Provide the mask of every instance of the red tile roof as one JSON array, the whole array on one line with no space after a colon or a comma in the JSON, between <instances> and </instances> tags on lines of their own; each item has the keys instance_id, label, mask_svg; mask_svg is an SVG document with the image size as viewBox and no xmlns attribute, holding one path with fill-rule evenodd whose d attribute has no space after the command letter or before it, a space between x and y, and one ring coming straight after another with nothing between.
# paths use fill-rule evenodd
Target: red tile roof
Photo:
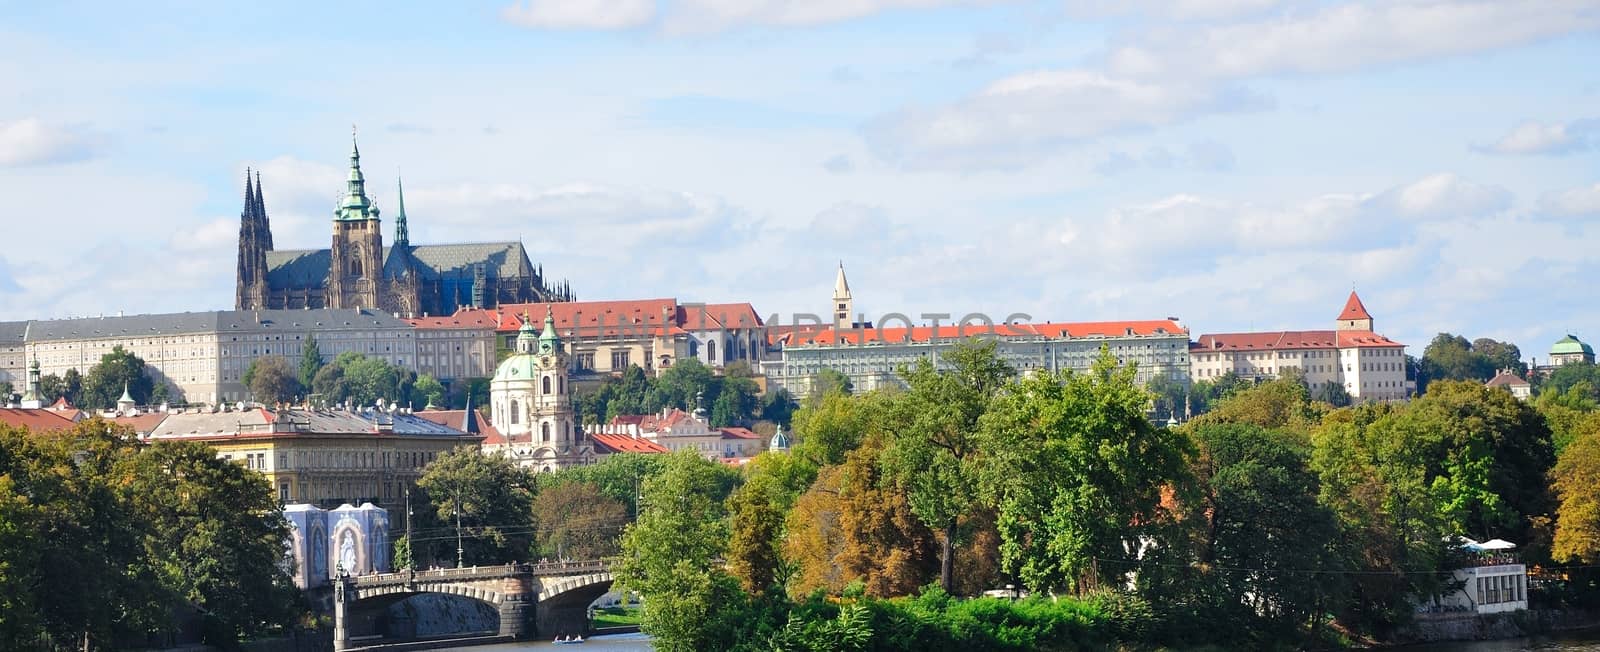
<instances>
[{"instance_id":1,"label":"red tile roof","mask_svg":"<svg viewBox=\"0 0 1600 652\"><path fill-rule=\"evenodd\" d=\"M679 305L677 309L677 324L686 331L700 331L730 329L751 329L763 326L763 321L750 303L722 303L718 304Z\"/></svg>"},{"instance_id":2,"label":"red tile roof","mask_svg":"<svg viewBox=\"0 0 1600 652\"><path fill-rule=\"evenodd\" d=\"M499 324L499 316L493 311L481 309L464 308L449 316L436 316L402 319L407 323L416 328L433 329L461 329L496 328Z\"/></svg>"},{"instance_id":3,"label":"red tile roof","mask_svg":"<svg viewBox=\"0 0 1600 652\"><path fill-rule=\"evenodd\" d=\"M1404 345L1370 331L1350 331L1317 330L1313 331L1281 331L1242 333L1203 334L1190 347L1191 352L1220 351L1265 350L1357 348L1390 347L1403 347Z\"/></svg>"},{"instance_id":4,"label":"red tile roof","mask_svg":"<svg viewBox=\"0 0 1600 652\"><path fill-rule=\"evenodd\" d=\"M776 324L765 327L769 345L795 345L807 342L817 333L831 327L821 324L791 324L787 325Z\"/></svg>"},{"instance_id":5,"label":"red tile roof","mask_svg":"<svg viewBox=\"0 0 1600 652\"><path fill-rule=\"evenodd\" d=\"M415 416L433 423L465 432L479 434L484 437L483 445L494 445L507 443L506 439L481 412L474 410L470 412L476 424L470 424L465 420L468 413L466 410L433 410L414 412ZM468 427L473 425L477 426L475 430Z\"/></svg>"},{"instance_id":6,"label":"red tile roof","mask_svg":"<svg viewBox=\"0 0 1600 652\"><path fill-rule=\"evenodd\" d=\"M599 452L608 454L617 453L633 453L662 454L670 452L666 448L649 440L630 437L625 435L600 434L590 433L589 437L595 444Z\"/></svg>"},{"instance_id":7,"label":"red tile roof","mask_svg":"<svg viewBox=\"0 0 1600 652\"><path fill-rule=\"evenodd\" d=\"M498 308L498 332L509 333L519 331L525 316L533 321L535 328L540 327L548 307L553 316L558 334L565 338L612 336L642 332L653 336L684 333L677 323L677 301L671 298L640 300L505 304Z\"/></svg>"},{"instance_id":8,"label":"red tile roof","mask_svg":"<svg viewBox=\"0 0 1600 652\"><path fill-rule=\"evenodd\" d=\"M1352 291L1345 305L1337 320L1370 320L1372 318L1365 308L1356 292Z\"/></svg>"},{"instance_id":9,"label":"red tile roof","mask_svg":"<svg viewBox=\"0 0 1600 652\"><path fill-rule=\"evenodd\" d=\"M23 428L35 432L47 432L68 429L74 424L73 420L62 413L53 410L41 408L0 408L0 424Z\"/></svg>"},{"instance_id":10,"label":"red tile roof","mask_svg":"<svg viewBox=\"0 0 1600 652\"><path fill-rule=\"evenodd\" d=\"M132 428L137 434L144 436L156 430L169 414L162 412L155 412L133 415L112 417L107 421Z\"/></svg>"},{"instance_id":11,"label":"red tile roof","mask_svg":"<svg viewBox=\"0 0 1600 652\"><path fill-rule=\"evenodd\" d=\"M619 415L612 418L610 425L632 425L637 426L640 432L658 432L662 430L694 419L693 414L677 408L672 408L664 415Z\"/></svg>"},{"instance_id":12,"label":"red tile roof","mask_svg":"<svg viewBox=\"0 0 1600 652\"><path fill-rule=\"evenodd\" d=\"M1086 338L1093 337L1151 336L1163 334L1186 335L1188 331L1174 320L1145 320L1137 321L1013 324L998 324L992 328L984 324L942 325L935 331L931 326L885 328L837 329L830 327L820 330L807 337L799 332L788 344L794 345L815 344L826 346L878 342L925 342L936 336L940 340L956 340L968 337L992 334L1004 337Z\"/></svg>"},{"instance_id":13,"label":"red tile roof","mask_svg":"<svg viewBox=\"0 0 1600 652\"><path fill-rule=\"evenodd\" d=\"M1528 381L1512 373L1505 371L1500 371L1497 375L1485 383L1487 387L1513 386L1531 386Z\"/></svg>"},{"instance_id":14,"label":"red tile roof","mask_svg":"<svg viewBox=\"0 0 1600 652\"><path fill-rule=\"evenodd\" d=\"M748 429L741 427L726 427L718 429L721 432L723 439L761 439L761 436Z\"/></svg>"}]
</instances>

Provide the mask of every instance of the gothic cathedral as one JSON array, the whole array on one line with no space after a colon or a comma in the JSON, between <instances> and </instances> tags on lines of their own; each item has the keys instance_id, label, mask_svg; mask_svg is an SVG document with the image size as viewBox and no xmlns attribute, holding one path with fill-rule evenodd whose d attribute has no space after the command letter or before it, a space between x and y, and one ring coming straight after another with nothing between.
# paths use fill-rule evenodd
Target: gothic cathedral
<instances>
[{"instance_id":1,"label":"gothic cathedral","mask_svg":"<svg viewBox=\"0 0 1600 652\"><path fill-rule=\"evenodd\" d=\"M236 293L236 309L285 308L370 308L405 316L448 315L462 308L490 308L505 303L529 303L573 300L568 283L548 284L541 269L531 263L521 242L432 245L411 245L402 190L398 184L393 245L384 247L379 207L367 196L358 147L353 138L345 196L334 211L332 245L328 250L275 250L259 171L253 181L247 172L239 241Z\"/></svg>"}]
</instances>

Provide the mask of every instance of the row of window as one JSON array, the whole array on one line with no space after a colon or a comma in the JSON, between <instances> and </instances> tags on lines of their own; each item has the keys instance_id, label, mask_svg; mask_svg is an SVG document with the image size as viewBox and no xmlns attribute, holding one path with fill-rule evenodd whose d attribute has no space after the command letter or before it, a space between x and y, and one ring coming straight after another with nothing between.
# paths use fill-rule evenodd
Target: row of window
<instances>
[{"instance_id":1,"label":"row of window","mask_svg":"<svg viewBox=\"0 0 1600 652\"><path fill-rule=\"evenodd\" d=\"M1502 575L1476 578L1477 603L1482 604L1493 604L1526 600L1525 589L1526 577L1522 575Z\"/></svg>"}]
</instances>

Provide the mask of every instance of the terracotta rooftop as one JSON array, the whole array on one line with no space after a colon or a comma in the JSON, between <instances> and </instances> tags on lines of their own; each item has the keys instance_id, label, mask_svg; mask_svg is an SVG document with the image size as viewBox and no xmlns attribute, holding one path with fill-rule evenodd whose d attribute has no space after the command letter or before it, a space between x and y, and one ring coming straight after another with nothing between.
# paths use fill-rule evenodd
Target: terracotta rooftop
<instances>
[{"instance_id":1,"label":"terracotta rooftop","mask_svg":"<svg viewBox=\"0 0 1600 652\"><path fill-rule=\"evenodd\" d=\"M414 328L429 329L495 329L499 324L499 318L497 314L491 311L483 309L464 308L449 316L436 316L402 319Z\"/></svg>"},{"instance_id":2,"label":"terracotta rooftop","mask_svg":"<svg viewBox=\"0 0 1600 652\"><path fill-rule=\"evenodd\" d=\"M1488 387L1494 387L1531 386L1528 381L1506 370L1502 370L1495 376L1484 384Z\"/></svg>"},{"instance_id":3,"label":"terracotta rooftop","mask_svg":"<svg viewBox=\"0 0 1600 652\"><path fill-rule=\"evenodd\" d=\"M936 330L930 326L884 328L838 329L828 327L809 334L799 331L794 332L789 345L813 344L823 346L880 342L896 343L905 341L926 342L934 338L951 341L974 336L992 334L1002 337L1025 338L1105 338L1114 337L1172 335L1186 336L1188 331L1174 320L1144 320L1135 321L1011 324L998 324L992 328L984 324L942 325Z\"/></svg>"},{"instance_id":4,"label":"terracotta rooftop","mask_svg":"<svg viewBox=\"0 0 1600 652\"><path fill-rule=\"evenodd\" d=\"M511 333L520 330L525 316L532 319L537 327L548 309L553 316L558 334L564 338L575 338L643 334L654 336L684 333L677 323L677 301L671 298L640 300L563 302L519 304L503 304L497 309L498 332Z\"/></svg>"},{"instance_id":5,"label":"terracotta rooftop","mask_svg":"<svg viewBox=\"0 0 1600 652\"><path fill-rule=\"evenodd\" d=\"M1356 292L1352 291L1345 305L1338 318L1339 321L1348 320L1370 320L1372 318L1365 308Z\"/></svg>"},{"instance_id":6,"label":"terracotta rooftop","mask_svg":"<svg viewBox=\"0 0 1600 652\"><path fill-rule=\"evenodd\" d=\"M726 427L718 429L721 433L724 439L761 439L761 436L746 428L740 427Z\"/></svg>"},{"instance_id":7,"label":"terracotta rooftop","mask_svg":"<svg viewBox=\"0 0 1600 652\"><path fill-rule=\"evenodd\" d=\"M718 304L679 305L677 309L677 325L688 331L702 331L728 329L748 329L759 328L763 325L763 321L750 303L722 303Z\"/></svg>"},{"instance_id":8,"label":"terracotta rooftop","mask_svg":"<svg viewBox=\"0 0 1600 652\"><path fill-rule=\"evenodd\" d=\"M0 408L0 424L22 428L35 432L46 432L62 430L72 427L74 420L60 412L43 408Z\"/></svg>"},{"instance_id":9,"label":"terracotta rooftop","mask_svg":"<svg viewBox=\"0 0 1600 652\"><path fill-rule=\"evenodd\" d=\"M591 433L587 436L594 442L598 451L606 454L623 453L644 453L648 454L669 453L668 449L646 439L636 438L624 435L602 434Z\"/></svg>"},{"instance_id":10,"label":"terracotta rooftop","mask_svg":"<svg viewBox=\"0 0 1600 652\"><path fill-rule=\"evenodd\" d=\"M1317 330L1313 331L1279 331L1240 333L1206 334L1200 336L1190 347L1191 352L1309 349L1402 347L1405 345L1370 331L1350 331Z\"/></svg>"}]
</instances>

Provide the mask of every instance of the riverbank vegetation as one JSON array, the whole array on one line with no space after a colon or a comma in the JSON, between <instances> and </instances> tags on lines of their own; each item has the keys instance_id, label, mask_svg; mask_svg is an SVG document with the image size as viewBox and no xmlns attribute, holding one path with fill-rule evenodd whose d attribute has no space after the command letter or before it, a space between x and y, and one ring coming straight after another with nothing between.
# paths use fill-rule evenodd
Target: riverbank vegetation
<instances>
[{"instance_id":1,"label":"riverbank vegetation","mask_svg":"<svg viewBox=\"0 0 1600 652\"><path fill-rule=\"evenodd\" d=\"M733 490L713 480L725 466L690 454L668 455L663 470L643 481L638 519L621 538L620 585L644 595L644 625L660 649L1080 649L1206 645L1288 648L1386 638L1412 621L1418 604L1452 589L1449 572L1461 562L1454 536L1515 541L1529 566L1569 576L1562 599L1586 603L1596 597L1586 564L1600 557L1600 431L1595 387L1575 382L1527 404L1478 382L1438 377L1411 403L1335 406L1294 377L1237 386L1210 402L1208 412L1174 428L1152 424L1147 410L1158 400L1106 351L1088 372L1014 376L989 345L971 342L941 353L950 369L921 364L902 371L906 389L853 394L842 387L809 398L793 418L797 444L791 452L766 452L744 468ZM1033 598L978 598L993 590Z\"/></svg>"}]
</instances>

